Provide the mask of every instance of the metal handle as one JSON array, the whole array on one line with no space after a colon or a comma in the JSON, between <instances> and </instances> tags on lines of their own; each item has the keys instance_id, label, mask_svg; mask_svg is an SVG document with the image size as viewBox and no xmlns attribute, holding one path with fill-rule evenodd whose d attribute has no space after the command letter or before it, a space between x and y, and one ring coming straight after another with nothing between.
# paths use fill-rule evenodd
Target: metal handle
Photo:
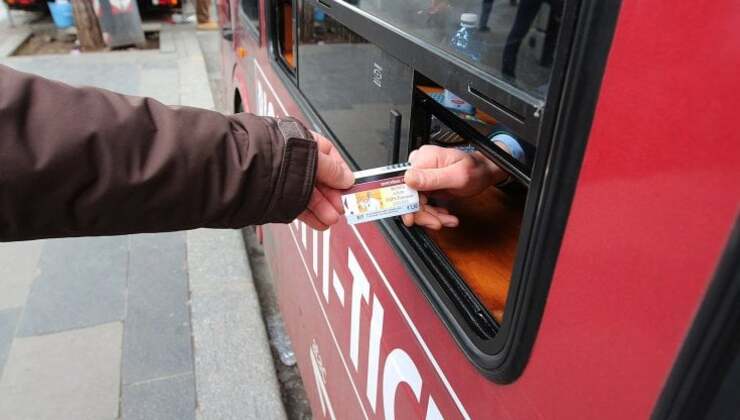
<instances>
[{"instance_id":1,"label":"metal handle","mask_svg":"<svg viewBox=\"0 0 740 420\"><path fill-rule=\"evenodd\" d=\"M402 114L394 109L390 109L390 126L392 134L392 145L391 150L390 163L397 163L399 158L400 150L400 142L402 123Z\"/></svg>"}]
</instances>

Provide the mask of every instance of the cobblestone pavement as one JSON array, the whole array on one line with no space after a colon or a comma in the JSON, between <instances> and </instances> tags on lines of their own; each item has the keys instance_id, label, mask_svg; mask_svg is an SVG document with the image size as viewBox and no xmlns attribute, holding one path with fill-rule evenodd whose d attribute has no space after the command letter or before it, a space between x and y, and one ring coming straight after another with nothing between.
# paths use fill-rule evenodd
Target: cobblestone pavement
<instances>
[{"instance_id":1,"label":"cobblestone pavement","mask_svg":"<svg viewBox=\"0 0 740 420\"><path fill-rule=\"evenodd\" d=\"M174 233L49 240L0 244L0 419L281 419L285 417L266 333L241 234L237 231L198 230ZM214 108L203 58L193 28L163 28L159 51L98 53L77 55L0 58L2 64L76 85L93 85L128 94L152 96L167 104Z\"/></svg>"}]
</instances>

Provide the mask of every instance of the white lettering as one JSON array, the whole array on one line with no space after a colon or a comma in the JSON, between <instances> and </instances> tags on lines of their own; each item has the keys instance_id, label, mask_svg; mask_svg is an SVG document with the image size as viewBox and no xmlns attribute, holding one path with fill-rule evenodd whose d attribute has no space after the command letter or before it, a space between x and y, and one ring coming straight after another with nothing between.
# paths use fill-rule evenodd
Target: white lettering
<instances>
[{"instance_id":1,"label":"white lettering","mask_svg":"<svg viewBox=\"0 0 740 420\"><path fill-rule=\"evenodd\" d=\"M301 236L303 248L306 249L307 245L307 227L305 223L302 223L300 224L301 228Z\"/></svg>"},{"instance_id":2,"label":"white lettering","mask_svg":"<svg viewBox=\"0 0 740 420\"><path fill-rule=\"evenodd\" d=\"M336 295L340 302L341 306L344 306L345 296L345 292L340 279L336 271L333 271L333 287Z\"/></svg>"},{"instance_id":3,"label":"white lettering","mask_svg":"<svg viewBox=\"0 0 740 420\"><path fill-rule=\"evenodd\" d=\"M358 369L359 347L361 298L367 303L369 295L369 283L366 277L352 251L348 249L348 266L353 277L350 328L350 357L355 368Z\"/></svg>"},{"instance_id":4,"label":"white lettering","mask_svg":"<svg viewBox=\"0 0 740 420\"><path fill-rule=\"evenodd\" d=\"M422 384L422 379L418 370L415 364L408 354L399 347L390 352L385 361L383 376L383 403L385 418L387 420L395 420L395 398L397 390L400 384L404 382L409 385L417 401L420 400Z\"/></svg>"},{"instance_id":5,"label":"white lettering","mask_svg":"<svg viewBox=\"0 0 740 420\"><path fill-rule=\"evenodd\" d=\"M438 408L431 395L429 398L426 415L425 420L443 420L444 418Z\"/></svg>"},{"instance_id":6,"label":"white lettering","mask_svg":"<svg viewBox=\"0 0 740 420\"><path fill-rule=\"evenodd\" d=\"M376 408L378 375L380 352L380 344L383 332L384 310L377 296L373 294L372 318L371 316L368 358L368 372L366 393L372 409L375 413Z\"/></svg>"},{"instance_id":7,"label":"white lettering","mask_svg":"<svg viewBox=\"0 0 740 420\"><path fill-rule=\"evenodd\" d=\"M312 257L314 275L318 275L318 232L314 229L312 229L312 253L313 259Z\"/></svg>"},{"instance_id":8,"label":"white lettering","mask_svg":"<svg viewBox=\"0 0 740 420\"><path fill-rule=\"evenodd\" d=\"M315 341L314 341L310 348L310 358L318 392L323 415L326 416L328 409L329 416L332 420L336 419L326 386L326 374L318 350L318 346Z\"/></svg>"},{"instance_id":9,"label":"white lettering","mask_svg":"<svg viewBox=\"0 0 740 420\"><path fill-rule=\"evenodd\" d=\"M329 268L330 244L330 230L323 231L322 246L323 250L322 275L322 291L326 302L328 303L329 299L329 278L330 272Z\"/></svg>"},{"instance_id":10,"label":"white lettering","mask_svg":"<svg viewBox=\"0 0 740 420\"><path fill-rule=\"evenodd\" d=\"M376 86L381 87L382 87L383 72L383 68L379 65L377 63L373 63L373 82Z\"/></svg>"}]
</instances>

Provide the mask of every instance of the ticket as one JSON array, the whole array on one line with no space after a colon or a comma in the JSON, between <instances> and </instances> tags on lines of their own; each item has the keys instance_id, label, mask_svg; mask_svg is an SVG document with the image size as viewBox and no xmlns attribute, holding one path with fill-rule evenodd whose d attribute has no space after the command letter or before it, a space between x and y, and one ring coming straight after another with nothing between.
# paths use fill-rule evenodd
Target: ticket
<instances>
[{"instance_id":1,"label":"ticket","mask_svg":"<svg viewBox=\"0 0 740 420\"><path fill-rule=\"evenodd\" d=\"M404 174L411 164L403 163L373 169L355 172L355 184L349 189L343 192L342 199L345 210L345 216L349 224L357 224L415 212L419 210L419 196L417 191L410 188L404 182Z\"/></svg>"}]
</instances>

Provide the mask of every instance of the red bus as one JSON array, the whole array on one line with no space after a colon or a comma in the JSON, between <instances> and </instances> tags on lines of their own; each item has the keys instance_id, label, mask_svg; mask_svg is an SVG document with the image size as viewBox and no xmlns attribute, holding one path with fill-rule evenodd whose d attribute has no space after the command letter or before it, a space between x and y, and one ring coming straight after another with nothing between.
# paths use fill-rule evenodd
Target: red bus
<instances>
[{"instance_id":1,"label":"red bus","mask_svg":"<svg viewBox=\"0 0 740 420\"><path fill-rule=\"evenodd\" d=\"M436 231L404 226L397 218L357 225L342 223L319 233L300 222L262 227L263 243L315 417L335 419L603 418L738 418L740 387L740 143L732 120L740 105L740 45L735 24L740 24L740 3L726 0L712 3L572 0L219 0L223 69L234 111L296 116L331 139L355 171L406 161L410 152L425 144L474 148L509 173L516 183L444 204L460 217L460 227ZM526 158L514 158L490 139L502 130L519 143Z\"/></svg>"}]
</instances>

